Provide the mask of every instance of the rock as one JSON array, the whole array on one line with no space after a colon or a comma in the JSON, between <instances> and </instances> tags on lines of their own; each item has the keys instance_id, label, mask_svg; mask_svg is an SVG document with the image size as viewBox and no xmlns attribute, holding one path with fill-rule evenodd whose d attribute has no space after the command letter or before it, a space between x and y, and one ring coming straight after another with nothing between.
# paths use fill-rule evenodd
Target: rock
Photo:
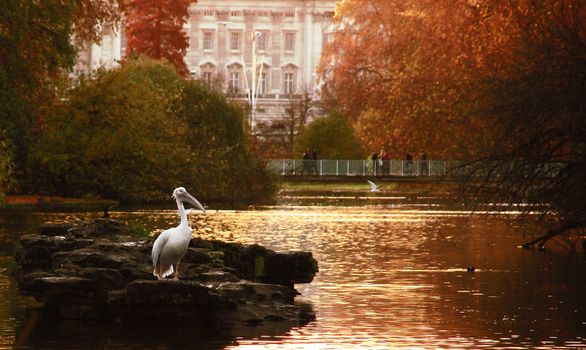
<instances>
[{"instance_id":1,"label":"rock","mask_svg":"<svg viewBox=\"0 0 586 350\"><path fill-rule=\"evenodd\" d=\"M107 243L102 242L87 247L69 252L62 253L57 253L54 260L59 264L59 267L76 266L83 268L103 268L114 269L119 271L126 281L131 281L142 278L148 279L152 277L152 267L149 265L150 253L146 253L141 244L131 245L124 243Z\"/></svg>"},{"instance_id":2,"label":"rock","mask_svg":"<svg viewBox=\"0 0 586 350\"><path fill-rule=\"evenodd\" d=\"M108 295L106 290L99 288L99 282L91 279L78 277L56 276L43 276L35 278L27 284L27 292L34 296L37 301L42 303L47 313L53 316L69 319L99 319L104 317L107 310Z\"/></svg>"},{"instance_id":3,"label":"rock","mask_svg":"<svg viewBox=\"0 0 586 350\"><path fill-rule=\"evenodd\" d=\"M155 281L150 258L153 239L133 237L124 222L110 219L98 219L93 221L74 224L43 225L40 235L23 236L16 254L17 268L16 275L21 293L32 296L43 305L48 316L61 319L98 320L128 322L153 321L188 321L211 327L229 328L235 332L246 332L247 327L264 327L270 324L282 324L278 329L304 324L314 319L315 315L310 305L296 303L295 298L299 293L292 287L296 283L310 283L317 271L317 263L309 252L278 253L257 245L246 245L198 239L193 239L180 267L180 280Z\"/></svg>"},{"instance_id":4,"label":"rock","mask_svg":"<svg viewBox=\"0 0 586 350\"><path fill-rule=\"evenodd\" d=\"M310 283L318 270L317 262L310 252L297 252L285 254L281 253L269 252L265 258L264 265L264 270L258 272L262 281L267 283L286 284Z\"/></svg>"},{"instance_id":5,"label":"rock","mask_svg":"<svg viewBox=\"0 0 586 350\"><path fill-rule=\"evenodd\" d=\"M220 271L216 270L216 271L210 270L212 271L207 271L199 273L197 277L198 281L205 284L213 283L234 282L238 282L241 280L237 276L229 272L225 271Z\"/></svg>"},{"instance_id":6,"label":"rock","mask_svg":"<svg viewBox=\"0 0 586 350\"><path fill-rule=\"evenodd\" d=\"M41 235L50 236L55 236L59 235L63 236L67 235L68 230L74 227L74 223L61 223L57 224L45 224L41 226L39 230L40 230Z\"/></svg>"},{"instance_id":7,"label":"rock","mask_svg":"<svg viewBox=\"0 0 586 350\"><path fill-rule=\"evenodd\" d=\"M56 252L69 252L92 245L95 241L91 239L75 239L62 236L49 236L27 235L21 237L18 248L16 252L17 270L17 274L21 275L30 273L36 271L44 271L51 268L54 264L54 256Z\"/></svg>"},{"instance_id":8,"label":"rock","mask_svg":"<svg viewBox=\"0 0 586 350\"><path fill-rule=\"evenodd\" d=\"M250 281L242 281L235 283L223 283L218 285L214 290L221 292L229 298L229 299L238 303L243 303L251 300L263 304L280 303L293 304L295 295L300 295L296 290L286 286L267 284L248 282Z\"/></svg>"},{"instance_id":9,"label":"rock","mask_svg":"<svg viewBox=\"0 0 586 350\"><path fill-rule=\"evenodd\" d=\"M78 238L93 238L97 237L104 238L113 237L118 240L122 237L131 236L130 230L124 222L119 220L102 218L87 222L83 222L75 226L68 230L68 234Z\"/></svg>"},{"instance_id":10,"label":"rock","mask_svg":"<svg viewBox=\"0 0 586 350\"><path fill-rule=\"evenodd\" d=\"M198 283L178 281L157 281L137 280L128 284L124 290L117 290L111 293L109 298L110 312L116 319L147 319L161 321L195 321L208 324L212 322L212 311L214 304L211 300L216 297L212 295L210 289Z\"/></svg>"},{"instance_id":11,"label":"rock","mask_svg":"<svg viewBox=\"0 0 586 350\"><path fill-rule=\"evenodd\" d=\"M318 271L318 264L310 252L277 253L259 245L247 245L229 243L218 241L207 241L199 239L193 239L191 245L196 247L205 246L209 247L209 243L211 243L211 249L224 252L224 261L225 265L236 269L237 275L241 278L260 282L291 285L298 283L307 283L311 282Z\"/></svg>"}]
</instances>

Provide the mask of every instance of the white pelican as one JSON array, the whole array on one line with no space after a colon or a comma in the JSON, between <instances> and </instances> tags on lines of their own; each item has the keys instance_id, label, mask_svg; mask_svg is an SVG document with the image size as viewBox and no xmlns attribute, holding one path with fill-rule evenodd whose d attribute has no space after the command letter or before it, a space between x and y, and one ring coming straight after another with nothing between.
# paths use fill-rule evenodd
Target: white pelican
<instances>
[{"instance_id":1,"label":"white pelican","mask_svg":"<svg viewBox=\"0 0 586 350\"><path fill-rule=\"evenodd\" d=\"M189 225L187 217L188 212L185 208L183 202L187 202L205 213L204 206L191 195L182 187L178 187L173 192L172 197L176 199L180 219L180 223L177 227L168 229L161 233L155 241L152 249L153 275L160 280L172 274L174 280L178 280L178 273L179 265L186 251L192 236L192 231Z\"/></svg>"},{"instance_id":2,"label":"white pelican","mask_svg":"<svg viewBox=\"0 0 586 350\"><path fill-rule=\"evenodd\" d=\"M371 188L370 192L378 192L379 190L376 184L373 182L369 180L366 181L369 183L369 184Z\"/></svg>"}]
</instances>

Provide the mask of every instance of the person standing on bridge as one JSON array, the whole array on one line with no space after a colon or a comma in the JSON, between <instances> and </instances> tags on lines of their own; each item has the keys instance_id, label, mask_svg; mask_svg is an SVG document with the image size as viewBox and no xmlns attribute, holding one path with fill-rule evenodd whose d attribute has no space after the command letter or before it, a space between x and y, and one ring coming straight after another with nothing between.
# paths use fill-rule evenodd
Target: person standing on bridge
<instances>
[{"instance_id":1,"label":"person standing on bridge","mask_svg":"<svg viewBox=\"0 0 586 350\"><path fill-rule=\"evenodd\" d=\"M410 176L411 174L412 176L413 168L413 151L409 151L406 156L406 175Z\"/></svg>"},{"instance_id":2,"label":"person standing on bridge","mask_svg":"<svg viewBox=\"0 0 586 350\"><path fill-rule=\"evenodd\" d=\"M308 149L303 153L302 168L301 173L302 177L304 175L306 171L309 172L310 172L309 166L308 162L311 157L309 149Z\"/></svg>"},{"instance_id":3,"label":"person standing on bridge","mask_svg":"<svg viewBox=\"0 0 586 350\"><path fill-rule=\"evenodd\" d=\"M419 172L421 176L428 176L429 174L429 169L428 165L427 154L424 149L420 153L420 160L419 162L420 166L420 170Z\"/></svg>"},{"instance_id":4,"label":"person standing on bridge","mask_svg":"<svg viewBox=\"0 0 586 350\"><path fill-rule=\"evenodd\" d=\"M377 173L378 163L378 155L375 150L372 150L371 153L370 158L372 162L373 175L374 177Z\"/></svg>"},{"instance_id":5,"label":"person standing on bridge","mask_svg":"<svg viewBox=\"0 0 586 350\"><path fill-rule=\"evenodd\" d=\"M382 159L383 167L382 171L383 175L390 175L391 169L391 164L390 159L391 161L391 156L389 152L386 151L386 149L382 152L385 154L381 157Z\"/></svg>"},{"instance_id":6,"label":"person standing on bridge","mask_svg":"<svg viewBox=\"0 0 586 350\"><path fill-rule=\"evenodd\" d=\"M313 147L311 154L311 169L310 173L314 173L316 175L320 174L319 173L317 167L317 151Z\"/></svg>"},{"instance_id":7,"label":"person standing on bridge","mask_svg":"<svg viewBox=\"0 0 586 350\"><path fill-rule=\"evenodd\" d=\"M379 166L377 175L384 175L385 171L387 165L385 164L384 159L385 158L387 157L386 152L384 148L381 148L381 149L378 155L378 164Z\"/></svg>"}]
</instances>

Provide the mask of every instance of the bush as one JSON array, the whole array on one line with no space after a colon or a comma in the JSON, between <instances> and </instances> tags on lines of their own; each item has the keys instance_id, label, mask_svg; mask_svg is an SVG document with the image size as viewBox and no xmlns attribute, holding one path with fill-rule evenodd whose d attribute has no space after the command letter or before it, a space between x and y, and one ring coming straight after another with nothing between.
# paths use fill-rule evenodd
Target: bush
<instances>
[{"instance_id":1,"label":"bush","mask_svg":"<svg viewBox=\"0 0 586 350\"><path fill-rule=\"evenodd\" d=\"M296 154L301 155L305 150L315 148L318 154L321 159L363 159L366 154L360 142L356 136L347 118L342 113L334 112L326 116L315 120L305 128L301 135L296 139L295 150Z\"/></svg>"},{"instance_id":2,"label":"bush","mask_svg":"<svg viewBox=\"0 0 586 350\"><path fill-rule=\"evenodd\" d=\"M274 182L268 175L264 164L254 157L249 149L249 142L246 126L247 115L240 106L229 102L218 91L209 89L199 81L186 81L183 93L182 107L179 115L187 124L190 131L186 136L186 142L194 152L193 156L197 159L198 163L191 163L195 167L189 172L194 175L191 181L204 197L212 198L233 203L255 201L270 197L276 188Z\"/></svg>"},{"instance_id":3,"label":"bush","mask_svg":"<svg viewBox=\"0 0 586 350\"><path fill-rule=\"evenodd\" d=\"M154 202L168 199L173 187L184 186L199 198L227 199L227 171L235 167L235 159L248 156L244 127L244 114L237 106L230 104L219 94L208 90L197 82L183 80L169 64L142 58L125 62L120 69L99 72L93 80L82 81L79 86L71 91L69 98L56 107L44 122L44 129L33 149L33 167L37 169L36 188L52 193L69 196L91 195L129 202ZM237 157L228 156L230 152L236 152Z\"/></svg>"}]
</instances>

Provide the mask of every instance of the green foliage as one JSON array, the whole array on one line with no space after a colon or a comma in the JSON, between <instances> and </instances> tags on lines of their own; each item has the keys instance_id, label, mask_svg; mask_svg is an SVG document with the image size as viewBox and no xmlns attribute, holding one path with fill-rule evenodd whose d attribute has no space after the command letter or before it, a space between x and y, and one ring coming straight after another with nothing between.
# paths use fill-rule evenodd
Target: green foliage
<instances>
[{"instance_id":1,"label":"green foliage","mask_svg":"<svg viewBox=\"0 0 586 350\"><path fill-rule=\"evenodd\" d=\"M334 112L326 116L315 120L304 129L302 134L297 138L295 146L296 154L303 154L304 150L316 148L318 154L321 159L363 159L366 154L365 150L356 136L346 116L338 112Z\"/></svg>"},{"instance_id":2,"label":"green foliage","mask_svg":"<svg viewBox=\"0 0 586 350\"><path fill-rule=\"evenodd\" d=\"M254 264L255 262L254 271L254 277L256 278L260 278L265 276L266 274L266 268L265 257L263 256L257 256L255 259Z\"/></svg>"},{"instance_id":3,"label":"green foliage","mask_svg":"<svg viewBox=\"0 0 586 350\"><path fill-rule=\"evenodd\" d=\"M129 224L128 222L128 227L131 233L138 236L147 237L150 235L150 232L143 224L135 222L130 222Z\"/></svg>"},{"instance_id":4,"label":"green foliage","mask_svg":"<svg viewBox=\"0 0 586 350\"><path fill-rule=\"evenodd\" d=\"M233 202L238 201L252 201L269 197L275 189L274 183L265 170L264 164L253 157L248 147L248 139L246 131L246 114L240 106L229 102L217 91L209 89L199 81L187 81L184 87L182 105L179 115L189 125L189 131L186 136L186 141L193 151L193 158L199 161L191 164L193 168L190 173L194 175L192 181L203 196Z\"/></svg>"},{"instance_id":5,"label":"green foliage","mask_svg":"<svg viewBox=\"0 0 586 350\"><path fill-rule=\"evenodd\" d=\"M8 139L14 148L14 159L19 172L23 171L36 120L36 114L54 94L54 82L57 76L73 65L75 57L75 50L71 43L73 14L75 9L75 2L51 1L12 0L14 1L0 1L0 131L4 131Z\"/></svg>"},{"instance_id":6,"label":"green foliage","mask_svg":"<svg viewBox=\"0 0 586 350\"><path fill-rule=\"evenodd\" d=\"M144 58L126 61L120 69L98 72L93 80L82 80L78 88L72 90L68 99L61 102L46 119L43 133L34 146L32 168L37 169L36 189L68 196L93 195L128 202L161 201L167 199L172 189L180 185L186 187L199 198L240 200L253 198L268 191L251 192L253 185L232 191L239 180L251 184L266 175L264 168L251 167L252 159L248 151L246 134L243 127L245 116L240 108L228 102L220 95L207 89L197 82L183 80L170 64ZM259 186L272 190L271 181ZM237 174L238 181L232 179Z\"/></svg>"},{"instance_id":7,"label":"green foliage","mask_svg":"<svg viewBox=\"0 0 586 350\"><path fill-rule=\"evenodd\" d=\"M92 193L105 197L130 201L146 200L151 201L165 197L180 172L173 159L183 159L187 155L178 138L186 127L170 113L179 100L181 79L171 67L150 60L129 62L120 69L98 72L95 79L82 81L79 87L71 91L69 100L56 107L53 113L47 117L43 134L34 147L33 157L40 174L38 188L65 195L76 196Z\"/></svg>"},{"instance_id":8,"label":"green foliage","mask_svg":"<svg viewBox=\"0 0 586 350\"><path fill-rule=\"evenodd\" d=\"M86 0L66 1L2 0L0 4L0 132L4 132L13 150L14 176L18 181L18 190L27 190L26 166L30 147L43 121L44 112L57 96L60 87L76 60L76 51L72 37L78 43L84 43L96 40L102 29L118 19L120 0Z\"/></svg>"}]
</instances>

